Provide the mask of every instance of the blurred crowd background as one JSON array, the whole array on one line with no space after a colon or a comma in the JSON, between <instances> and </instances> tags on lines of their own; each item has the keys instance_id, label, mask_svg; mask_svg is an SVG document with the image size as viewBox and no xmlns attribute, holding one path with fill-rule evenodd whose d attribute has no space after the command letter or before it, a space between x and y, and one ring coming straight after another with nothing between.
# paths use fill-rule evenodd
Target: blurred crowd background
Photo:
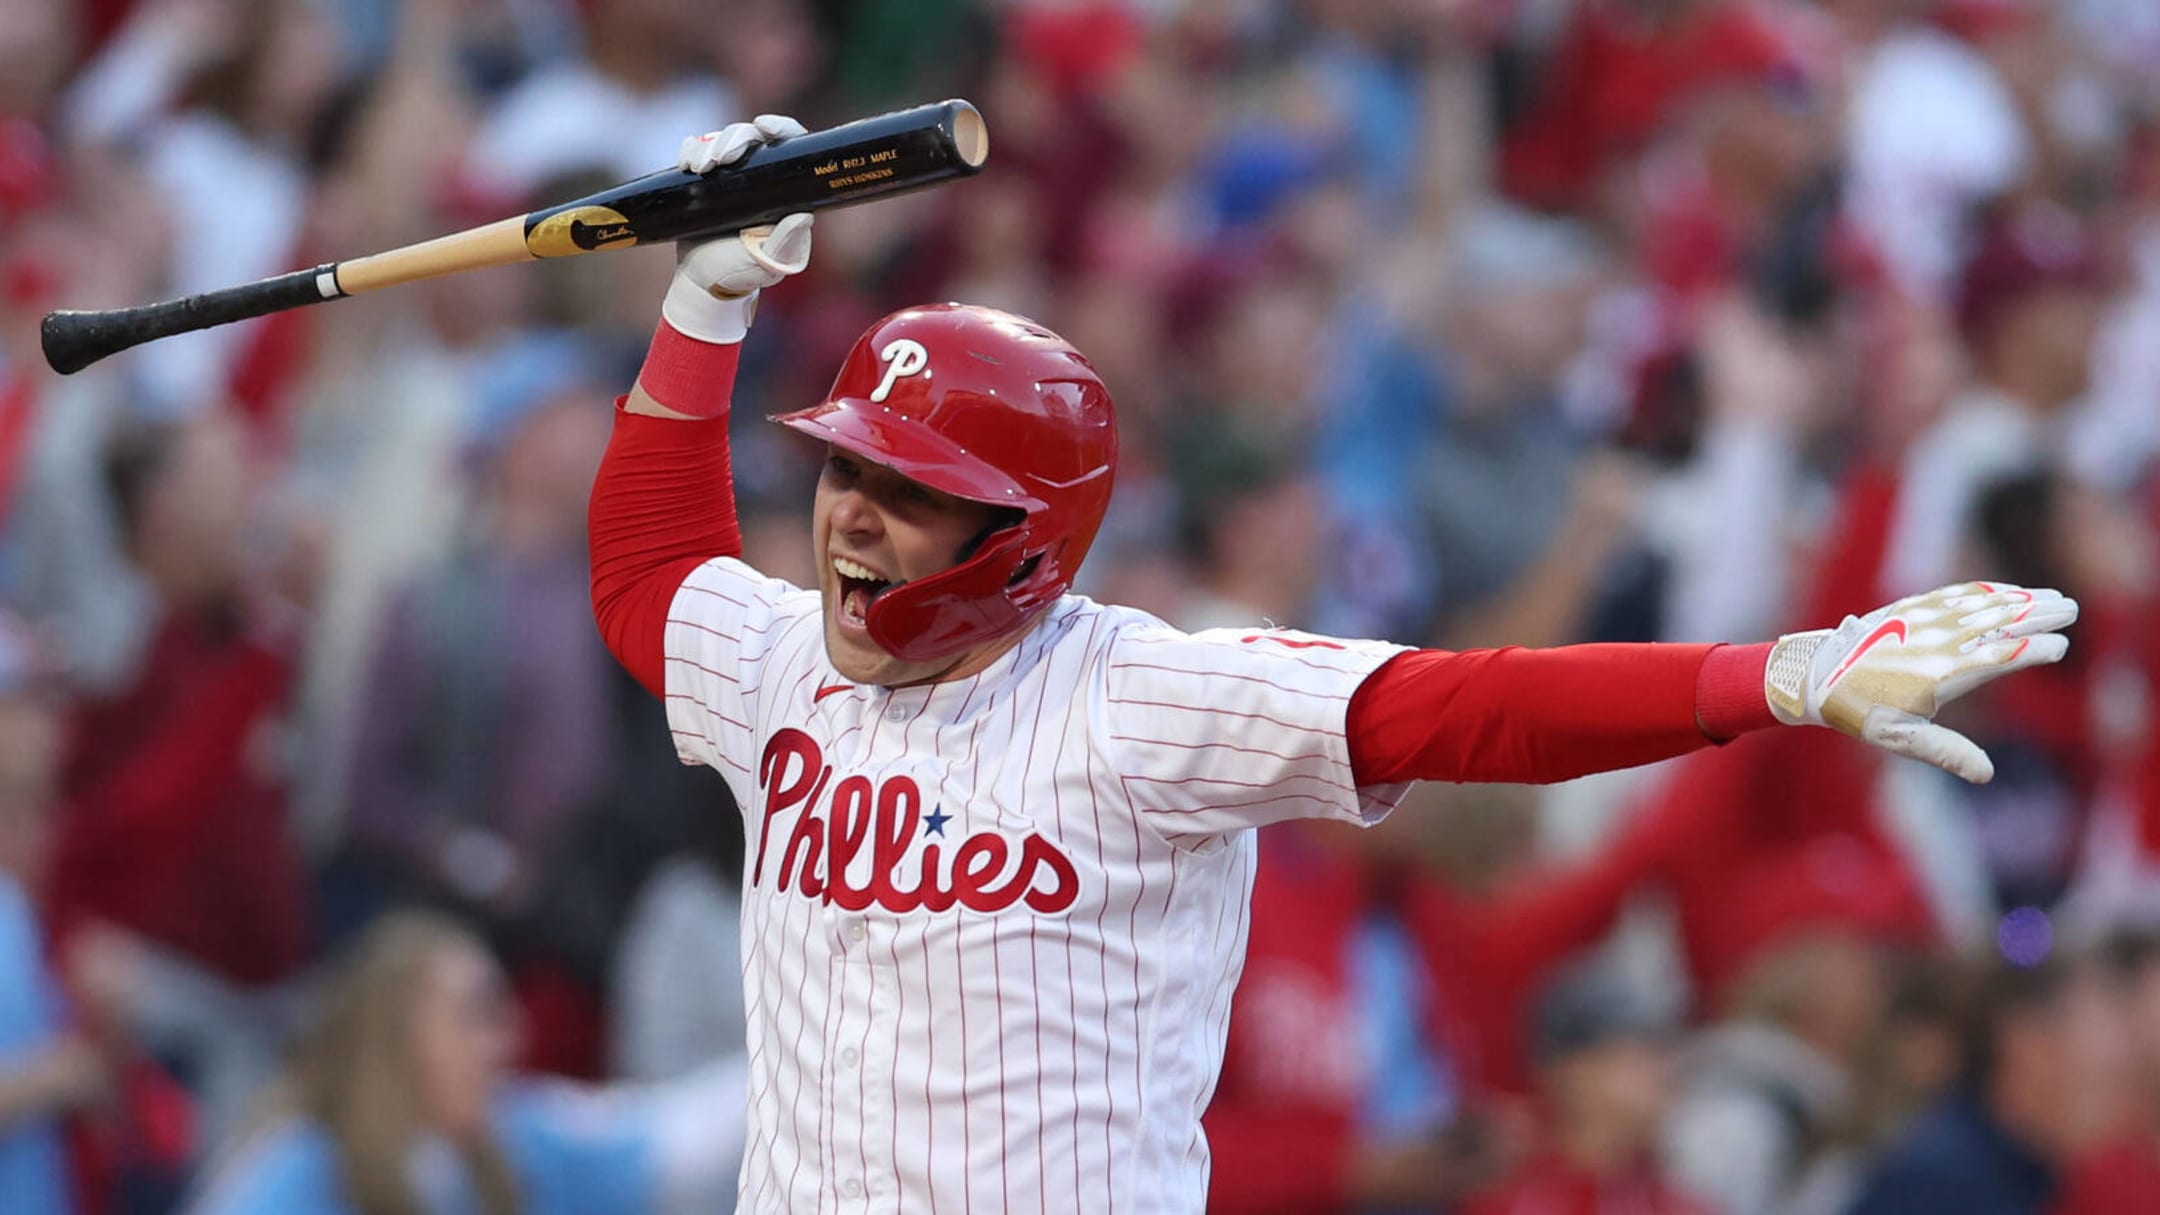
<instances>
[{"instance_id":1,"label":"blurred crowd background","mask_svg":"<svg viewBox=\"0 0 2160 1215\"><path fill-rule=\"evenodd\" d=\"M664 248L477 273L155 344L63 380L44 369L34 335L46 309L137 304L402 244L668 166L682 137L769 110L819 125L953 95L977 102L992 129L991 169L971 182L819 218L815 265L764 302L736 394L736 478L753 562L807 580L811 452L758 419L817 399L859 329L893 306L950 297L1029 313L1090 352L1119 402L1125 450L1115 505L1081 588L1191 627L1265 622L1442 647L1762 639L1966 577L2058 586L2084 602L2069 659L1957 705L1953 720L1994 754L1995 783L1971 788L1817 731L1775 731L1664 766L1547 789L1427 786L1376 832L1289 826L1265 834L1247 966L1210 1128L1220 1212L1464 1211L1477 1215L2073 1215L2160 1210L2160 70L2160 4L2129 0L9 0L0 7L0 909L0 1208L13 1215L357 1211L360 1215L725 1209L742 1111L710 1096L739 1074L738 819L716 777L676 765L661 716L602 651L587 609L583 508L616 394L631 383L674 263Z\"/></svg>"}]
</instances>

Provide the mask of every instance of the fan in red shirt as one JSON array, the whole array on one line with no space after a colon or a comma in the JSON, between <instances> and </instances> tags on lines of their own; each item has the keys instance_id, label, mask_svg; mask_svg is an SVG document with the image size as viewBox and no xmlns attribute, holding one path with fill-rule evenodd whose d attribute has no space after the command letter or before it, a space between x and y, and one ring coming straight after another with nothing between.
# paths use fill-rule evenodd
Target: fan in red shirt
<instances>
[{"instance_id":1,"label":"fan in red shirt","mask_svg":"<svg viewBox=\"0 0 2160 1215\"><path fill-rule=\"evenodd\" d=\"M163 611L132 685L80 705L73 716L61 787L65 804L52 872L55 928L61 935L88 921L108 921L160 943L228 980L253 985L285 978L302 962L306 939L305 876L286 824L284 793L275 771L277 728L292 676L292 660L243 589L242 540L248 509L245 438L233 417L216 412L120 436L109 455L108 470L130 555L159 595Z\"/></svg>"}]
</instances>

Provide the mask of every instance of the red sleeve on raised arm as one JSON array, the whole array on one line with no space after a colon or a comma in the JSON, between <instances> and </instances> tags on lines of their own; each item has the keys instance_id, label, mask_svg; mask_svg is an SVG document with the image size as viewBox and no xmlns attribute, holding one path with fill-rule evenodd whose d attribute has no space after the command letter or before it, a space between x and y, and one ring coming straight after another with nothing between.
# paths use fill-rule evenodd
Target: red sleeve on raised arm
<instances>
[{"instance_id":1,"label":"red sleeve on raised arm","mask_svg":"<svg viewBox=\"0 0 2160 1215\"><path fill-rule=\"evenodd\" d=\"M640 381L664 367L663 379L679 394L685 382L724 398L717 408L698 409L712 420L677 420L628 413L617 400L614 429L591 493L588 518L592 596L598 631L614 656L653 696L665 695L664 631L674 594L693 570L714 557L740 555L741 535L735 511L724 396L731 391L738 346L700 343L678 334L662 321ZM650 383L646 389L680 410L679 395L661 398Z\"/></svg>"},{"instance_id":2,"label":"red sleeve on raised arm","mask_svg":"<svg viewBox=\"0 0 2160 1215\"><path fill-rule=\"evenodd\" d=\"M1346 731L1355 778L1360 785L1422 780L1546 783L1657 761L1775 722L1764 703L1756 710L1737 689L1751 677L1757 703L1768 646L1730 647L1694 645L1620 644L1456 652L1422 650L1396 655L1363 682L1350 701Z\"/></svg>"}]
</instances>

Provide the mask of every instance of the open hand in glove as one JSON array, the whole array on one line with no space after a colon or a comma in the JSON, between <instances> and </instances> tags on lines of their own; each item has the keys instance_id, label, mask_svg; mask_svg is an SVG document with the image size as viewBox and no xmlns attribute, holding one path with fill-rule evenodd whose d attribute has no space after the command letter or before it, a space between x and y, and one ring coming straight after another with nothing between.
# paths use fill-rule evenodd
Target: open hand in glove
<instances>
[{"instance_id":1,"label":"open hand in glove","mask_svg":"<svg viewBox=\"0 0 2160 1215\"><path fill-rule=\"evenodd\" d=\"M776 223L686 247L663 305L663 315L678 332L709 343L741 342L753 318L758 291L805 269L810 257L813 216L807 212L788 215ZM804 134L806 129L793 118L769 114L682 141L677 166L686 172L702 174L736 162L758 145Z\"/></svg>"},{"instance_id":2,"label":"open hand in glove","mask_svg":"<svg viewBox=\"0 0 2160 1215\"><path fill-rule=\"evenodd\" d=\"M1826 725L1875 746L1935 765L1977 785L1993 778L1993 764L1972 740L1931 720L1943 705L1983 684L2015 671L2061 660L2069 643L2058 631L2077 620L2078 604L2056 591L1972 581L1908 597L1861 617L1849 617L1837 628L1785 635L1774 645L1764 679L1772 712L1784 723Z\"/></svg>"}]
</instances>

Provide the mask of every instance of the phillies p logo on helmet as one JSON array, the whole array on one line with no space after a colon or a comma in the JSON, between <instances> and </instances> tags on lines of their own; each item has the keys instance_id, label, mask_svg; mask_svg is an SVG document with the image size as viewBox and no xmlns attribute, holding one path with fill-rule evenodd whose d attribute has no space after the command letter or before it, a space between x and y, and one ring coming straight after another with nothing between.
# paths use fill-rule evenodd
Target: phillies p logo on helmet
<instances>
[{"instance_id":1,"label":"phillies p logo on helmet","mask_svg":"<svg viewBox=\"0 0 2160 1215\"><path fill-rule=\"evenodd\" d=\"M880 350L880 357L887 365L881 381L868 398L873 403L884 403L897 379L921 373L927 366L927 351L922 344L913 340L901 338L887 344Z\"/></svg>"}]
</instances>

